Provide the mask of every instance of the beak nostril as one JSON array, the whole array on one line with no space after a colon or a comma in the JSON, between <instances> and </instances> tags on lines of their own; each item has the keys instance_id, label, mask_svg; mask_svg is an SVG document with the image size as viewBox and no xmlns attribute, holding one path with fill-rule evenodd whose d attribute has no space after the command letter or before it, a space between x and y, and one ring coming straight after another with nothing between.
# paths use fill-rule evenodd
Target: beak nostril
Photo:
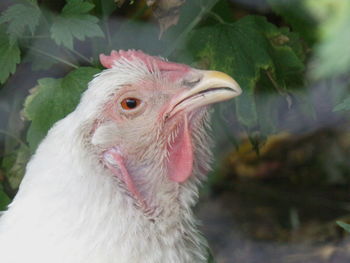
<instances>
[{"instance_id":1,"label":"beak nostril","mask_svg":"<svg viewBox=\"0 0 350 263\"><path fill-rule=\"evenodd\" d=\"M182 85L190 87L192 87L199 83L202 80L203 76L204 75L197 73L199 72L193 73L194 72L187 74L187 76L183 79L182 84Z\"/></svg>"},{"instance_id":2,"label":"beak nostril","mask_svg":"<svg viewBox=\"0 0 350 263\"><path fill-rule=\"evenodd\" d=\"M192 87L199 83L201 80L200 78L196 79L188 80L185 79L183 80L182 85L190 87Z\"/></svg>"}]
</instances>

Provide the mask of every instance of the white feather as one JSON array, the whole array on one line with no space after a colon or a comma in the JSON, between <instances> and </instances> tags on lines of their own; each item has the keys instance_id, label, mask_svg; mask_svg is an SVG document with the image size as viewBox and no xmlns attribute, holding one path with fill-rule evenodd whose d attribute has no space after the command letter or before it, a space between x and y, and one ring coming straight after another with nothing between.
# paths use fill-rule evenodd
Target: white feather
<instances>
[{"instance_id":1,"label":"white feather","mask_svg":"<svg viewBox=\"0 0 350 263\"><path fill-rule=\"evenodd\" d=\"M75 111L53 126L29 163L18 193L7 212L0 219L0 263L166 263L206 262L206 242L197 231L196 224L191 208L196 203L198 195L198 185L204 177L201 171L208 169L208 161L211 156L207 146L199 145L204 141L208 142L207 133L198 130L193 138L196 149L197 160L194 166L194 175L184 184L176 186L166 178L166 170L163 162L152 164L144 163L145 169L139 176L148 182L144 195L154 203L146 212L135 206L133 198L126 194L117 178L101 165L99 157L94 154L94 147L102 147L114 140L109 133L115 124L107 123L99 127L93 135L91 146L86 141L95 120L99 118L104 106L122 85L140 80L146 76L150 78L155 77L141 61L120 60L114 68L106 70L96 76L83 96L79 105ZM159 160L166 160L168 152L160 151L158 143L147 142ZM150 155L150 150L141 156L146 160ZM173 142L178 129L176 129L169 140ZM153 140L159 138L159 131L155 130Z\"/></svg>"}]
</instances>

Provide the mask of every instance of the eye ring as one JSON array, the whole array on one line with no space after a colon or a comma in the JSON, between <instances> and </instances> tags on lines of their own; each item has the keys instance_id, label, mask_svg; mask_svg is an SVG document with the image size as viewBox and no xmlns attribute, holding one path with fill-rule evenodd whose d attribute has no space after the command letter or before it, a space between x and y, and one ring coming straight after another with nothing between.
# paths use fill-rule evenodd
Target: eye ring
<instances>
[{"instance_id":1,"label":"eye ring","mask_svg":"<svg viewBox=\"0 0 350 263\"><path fill-rule=\"evenodd\" d=\"M120 104L123 109L126 110L133 110L137 108L141 103L141 100L136 98L130 97L123 99Z\"/></svg>"}]
</instances>

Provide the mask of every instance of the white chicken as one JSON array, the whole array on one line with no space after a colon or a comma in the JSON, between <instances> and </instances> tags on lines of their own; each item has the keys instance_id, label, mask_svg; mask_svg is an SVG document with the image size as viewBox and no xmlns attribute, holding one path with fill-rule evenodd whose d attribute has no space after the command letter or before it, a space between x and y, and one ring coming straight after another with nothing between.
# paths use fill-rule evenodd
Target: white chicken
<instances>
[{"instance_id":1,"label":"white chicken","mask_svg":"<svg viewBox=\"0 0 350 263\"><path fill-rule=\"evenodd\" d=\"M197 70L185 65L168 62L160 58L147 55L139 51L114 51L108 56L100 55L101 62L106 68L91 81L78 106L73 112L52 127L29 163L18 193L9 208L0 219L0 263L168 263L207 262L207 243L197 230L196 221L191 209L197 201L199 185L210 167L211 156L208 129L209 114L206 105L233 98L241 93L238 84L226 74L214 71Z\"/></svg>"}]
</instances>

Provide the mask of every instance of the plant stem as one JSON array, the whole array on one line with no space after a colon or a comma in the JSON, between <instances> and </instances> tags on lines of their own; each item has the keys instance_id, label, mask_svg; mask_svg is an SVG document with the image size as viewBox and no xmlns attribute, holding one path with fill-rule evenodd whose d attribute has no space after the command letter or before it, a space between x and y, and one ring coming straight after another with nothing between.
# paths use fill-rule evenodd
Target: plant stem
<instances>
[{"instance_id":1,"label":"plant stem","mask_svg":"<svg viewBox=\"0 0 350 263\"><path fill-rule=\"evenodd\" d=\"M22 36L19 38L28 39L39 39L50 38L50 36L48 35L35 35L31 36Z\"/></svg>"},{"instance_id":2,"label":"plant stem","mask_svg":"<svg viewBox=\"0 0 350 263\"><path fill-rule=\"evenodd\" d=\"M70 62L53 55L50 54L44 51L40 50L36 48L30 47L30 49L34 51L43 55L45 55L51 58L67 65L76 69L77 69L79 68L80 67Z\"/></svg>"},{"instance_id":3,"label":"plant stem","mask_svg":"<svg viewBox=\"0 0 350 263\"><path fill-rule=\"evenodd\" d=\"M19 143L27 147L26 143L24 142L19 138L10 133L5 130L0 129L0 134L5 134L3 135L8 136L14 139Z\"/></svg>"},{"instance_id":4,"label":"plant stem","mask_svg":"<svg viewBox=\"0 0 350 263\"><path fill-rule=\"evenodd\" d=\"M185 29L170 46L164 53L164 57L168 57L175 49L184 39L202 19L216 3L219 0L213 0L215 1L210 1L206 6L202 6L199 13L195 18Z\"/></svg>"},{"instance_id":5,"label":"plant stem","mask_svg":"<svg viewBox=\"0 0 350 263\"><path fill-rule=\"evenodd\" d=\"M73 49L69 49L68 48L64 49L67 50L71 52L81 58L85 61L91 64L92 64L92 61L86 57L84 55ZM47 39L51 37L48 35L37 35L35 36L23 36L20 38L29 39L42 39L46 38ZM47 55L54 59L58 60L59 58L52 55L50 55L50 54L35 48L30 48L38 52ZM65 63L61 58L60 62ZM68 62L69 63L71 64L68 65L73 65L72 63Z\"/></svg>"},{"instance_id":6,"label":"plant stem","mask_svg":"<svg viewBox=\"0 0 350 263\"><path fill-rule=\"evenodd\" d=\"M65 49L76 55L85 61L92 65L92 61L88 58L79 52L73 49Z\"/></svg>"},{"instance_id":7,"label":"plant stem","mask_svg":"<svg viewBox=\"0 0 350 263\"><path fill-rule=\"evenodd\" d=\"M277 91L281 96L285 96L286 100L288 104L288 108L290 109L292 105L292 100L290 96L287 92L280 88L278 84L275 80L271 74L271 72L267 70L266 69L266 74L273 85Z\"/></svg>"},{"instance_id":8,"label":"plant stem","mask_svg":"<svg viewBox=\"0 0 350 263\"><path fill-rule=\"evenodd\" d=\"M105 28L107 37L108 47L112 48L110 47L112 47L112 43L110 31L108 21L105 17L104 22Z\"/></svg>"},{"instance_id":9,"label":"plant stem","mask_svg":"<svg viewBox=\"0 0 350 263\"><path fill-rule=\"evenodd\" d=\"M209 11L208 14L218 21L220 23L224 25L230 25L230 24L224 21L219 15L212 11Z\"/></svg>"}]
</instances>

